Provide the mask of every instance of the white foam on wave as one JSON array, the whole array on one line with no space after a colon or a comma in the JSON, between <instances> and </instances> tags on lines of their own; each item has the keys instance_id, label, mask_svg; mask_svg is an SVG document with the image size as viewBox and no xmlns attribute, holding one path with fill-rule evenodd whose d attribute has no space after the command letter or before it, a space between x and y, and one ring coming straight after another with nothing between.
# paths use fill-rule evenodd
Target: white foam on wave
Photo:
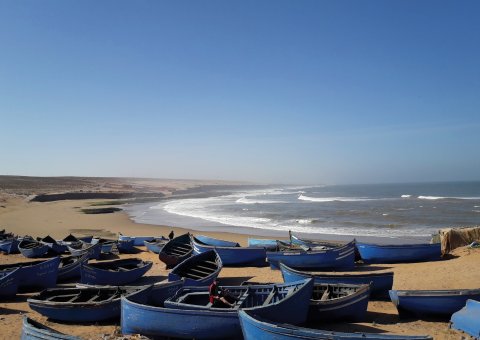
<instances>
[{"instance_id":1,"label":"white foam on wave","mask_svg":"<svg viewBox=\"0 0 480 340\"><path fill-rule=\"evenodd\" d=\"M432 196L418 196L418 199L431 200L447 199L445 198L447 197Z\"/></svg>"},{"instance_id":2,"label":"white foam on wave","mask_svg":"<svg viewBox=\"0 0 480 340\"><path fill-rule=\"evenodd\" d=\"M401 195L401 198L411 198L412 195L406 194L405 195Z\"/></svg>"},{"instance_id":3,"label":"white foam on wave","mask_svg":"<svg viewBox=\"0 0 480 340\"><path fill-rule=\"evenodd\" d=\"M284 203L288 203L283 201L268 200L254 199L250 199L246 197L241 197L243 198L240 198L235 201L236 203L245 204L267 204Z\"/></svg>"},{"instance_id":4,"label":"white foam on wave","mask_svg":"<svg viewBox=\"0 0 480 340\"><path fill-rule=\"evenodd\" d=\"M418 199L433 200L447 199L466 200L480 200L480 197L457 197L459 196L454 197L450 197L432 196L418 196Z\"/></svg>"},{"instance_id":5,"label":"white foam on wave","mask_svg":"<svg viewBox=\"0 0 480 340\"><path fill-rule=\"evenodd\" d=\"M302 194L297 198L300 200L315 202L328 202L339 201L346 202L365 201L369 201L374 200L376 199L363 198L343 197L310 197Z\"/></svg>"}]
</instances>

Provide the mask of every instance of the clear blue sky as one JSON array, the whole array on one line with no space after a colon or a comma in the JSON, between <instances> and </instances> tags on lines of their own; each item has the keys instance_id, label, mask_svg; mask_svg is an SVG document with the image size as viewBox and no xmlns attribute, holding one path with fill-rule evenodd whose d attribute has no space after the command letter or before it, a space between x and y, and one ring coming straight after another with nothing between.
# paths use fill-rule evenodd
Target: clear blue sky
<instances>
[{"instance_id":1,"label":"clear blue sky","mask_svg":"<svg viewBox=\"0 0 480 340\"><path fill-rule=\"evenodd\" d=\"M420 0L332 1L74 1L0 0L0 174L55 176L62 175L217 179L293 183L366 183L480 179L480 1L426 1Z\"/></svg>"}]
</instances>

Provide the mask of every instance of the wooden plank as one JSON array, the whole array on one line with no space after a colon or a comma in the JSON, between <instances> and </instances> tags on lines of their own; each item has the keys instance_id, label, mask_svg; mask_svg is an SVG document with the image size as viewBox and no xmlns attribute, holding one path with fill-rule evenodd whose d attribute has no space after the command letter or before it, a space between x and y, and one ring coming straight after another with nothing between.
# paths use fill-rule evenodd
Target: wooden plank
<instances>
[{"instance_id":1,"label":"wooden plank","mask_svg":"<svg viewBox=\"0 0 480 340\"><path fill-rule=\"evenodd\" d=\"M271 301L277 292L276 287L270 292L270 293L262 305L262 306L266 306L266 305L270 304Z\"/></svg>"}]
</instances>

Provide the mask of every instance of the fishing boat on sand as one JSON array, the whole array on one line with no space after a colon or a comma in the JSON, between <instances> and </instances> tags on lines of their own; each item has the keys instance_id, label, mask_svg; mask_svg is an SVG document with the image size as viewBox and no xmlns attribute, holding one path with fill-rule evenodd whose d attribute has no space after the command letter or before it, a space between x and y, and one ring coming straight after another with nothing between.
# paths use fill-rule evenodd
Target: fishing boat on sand
<instances>
[{"instance_id":1,"label":"fishing boat on sand","mask_svg":"<svg viewBox=\"0 0 480 340\"><path fill-rule=\"evenodd\" d=\"M346 273L337 272L333 273L321 272L312 272L297 270L289 267L282 263L281 262L280 267L284 281L285 282L291 282L309 278L314 278L315 283L328 283L357 284L370 284L370 298L387 299L389 298L389 290L392 290L394 272L388 272L374 273L368 272Z\"/></svg>"},{"instance_id":2,"label":"fishing boat on sand","mask_svg":"<svg viewBox=\"0 0 480 340\"><path fill-rule=\"evenodd\" d=\"M357 242L356 247L364 263L392 263L417 262L439 260L441 255L441 243L427 244L410 244L388 245L374 244Z\"/></svg>"},{"instance_id":3,"label":"fishing boat on sand","mask_svg":"<svg viewBox=\"0 0 480 340\"><path fill-rule=\"evenodd\" d=\"M18 284L20 289L41 289L55 287L57 281L58 269L59 269L60 257L56 257L45 260L41 260L0 265L0 273L10 272L14 269L19 268L18 274Z\"/></svg>"},{"instance_id":4,"label":"fishing boat on sand","mask_svg":"<svg viewBox=\"0 0 480 340\"><path fill-rule=\"evenodd\" d=\"M168 280L173 281L184 280L184 286L209 286L219 274L223 266L222 261L215 250L211 250L188 258L176 266L172 270L168 275Z\"/></svg>"},{"instance_id":5,"label":"fishing boat on sand","mask_svg":"<svg viewBox=\"0 0 480 340\"><path fill-rule=\"evenodd\" d=\"M221 259L224 266L265 266L266 252L264 248L231 246L216 246L208 245L202 242L195 237L191 236L191 242L195 254L199 254L207 251L214 250L216 251Z\"/></svg>"},{"instance_id":6,"label":"fishing boat on sand","mask_svg":"<svg viewBox=\"0 0 480 340\"><path fill-rule=\"evenodd\" d=\"M42 243L38 241L36 241L31 238L25 238L19 243L18 247L19 251L26 257L29 258L33 258L40 257L46 255L49 249L48 245Z\"/></svg>"},{"instance_id":7,"label":"fishing boat on sand","mask_svg":"<svg viewBox=\"0 0 480 340\"><path fill-rule=\"evenodd\" d=\"M74 336L68 335L61 333L38 322L24 315L22 326L21 340L82 340L81 338Z\"/></svg>"},{"instance_id":8,"label":"fishing boat on sand","mask_svg":"<svg viewBox=\"0 0 480 340\"><path fill-rule=\"evenodd\" d=\"M284 340L307 339L340 340L363 340L367 339L376 340L432 340L433 338L429 336L401 335L376 333L352 333L336 332L317 329L304 328L285 323L278 323L259 316L253 311L239 310L239 317L244 340Z\"/></svg>"},{"instance_id":9,"label":"fishing boat on sand","mask_svg":"<svg viewBox=\"0 0 480 340\"><path fill-rule=\"evenodd\" d=\"M468 300L480 300L480 289L455 289L451 290L389 290L391 300L398 310L400 317L406 317L410 316L425 317L431 316L448 318L454 313L463 308Z\"/></svg>"},{"instance_id":10,"label":"fishing boat on sand","mask_svg":"<svg viewBox=\"0 0 480 340\"><path fill-rule=\"evenodd\" d=\"M269 317L279 322L303 323L306 319L308 311L308 303L313 289L313 280L305 280L298 283L269 285L224 287L233 295L238 297L234 308L219 308L211 306L207 287L192 287L180 289L177 284L175 295L163 301L166 295L161 289L152 289L147 299L142 296L137 298L135 294L122 298L122 318L121 325L123 334L132 334L139 333L146 336L157 337L191 338L200 339L240 339L242 335L237 310L242 309L254 311L260 315ZM155 298L158 294L162 298Z\"/></svg>"},{"instance_id":11,"label":"fishing boat on sand","mask_svg":"<svg viewBox=\"0 0 480 340\"><path fill-rule=\"evenodd\" d=\"M159 259L166 264L167 269L171 269L184 260L189 257L193 255L193 248L190 242L190 235L187 233L174 238L165 244L159 254Z\"/></svg>"},{"instance_id":12,"label":"fishing boat on sand","mask_svg":"<svg viewBox=\"0 0 480 340\"><path fill-rule=\"evenodd\" d=\"M124 289L120 287L89 287L87 288L53 288L42 291L40 294L32 296L27 300L31 309L51 319L72 322L93 322L120 317L120 299L122 295L133 293L138 291L139 289L132 288Z\"/></svg>"},{"instance_id":13,"label":"fishing boat on sand","mask_svg":"<svg viewBox=\"0 0 480 340\"><path fill-rule=\"evenodd\" d=\"M154 262L135 259L124 259L109 261L105 261L93 263L83 263L81 266L81 283L95 285L124 285L135 281L144 275L152 266Z\"/></svg>"}]
</instances>

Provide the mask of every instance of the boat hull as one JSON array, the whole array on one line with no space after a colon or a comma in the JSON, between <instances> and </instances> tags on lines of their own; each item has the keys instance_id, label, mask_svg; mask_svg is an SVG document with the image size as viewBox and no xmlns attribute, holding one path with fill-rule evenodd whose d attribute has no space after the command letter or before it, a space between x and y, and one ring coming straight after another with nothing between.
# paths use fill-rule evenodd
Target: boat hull
<instances>
[{"instance_id":1,"label":"boat hull","mask_svg":"<svg viewBox=\"0 0 480 340\"><path fill-rule=\"evenodd\" d=\"M220 308L200 309L156 307L161 304L157 301L154 306L149 301L148 305L143 302L137 302L133 295L127 298L122 298L122 334L134 334L138 333L153 337L169 337L189 339L241 339L242 335L238 316L237 309L226 309ZM293 294L279 303L274 303L270 305L250 308L261 315L268 315L282 323L288 320L299 323L305 322L308 311L308 302L313 286L313 280L301 282L301 287ZM188 288L193 290L203 288Z\"/></svg>"},{"instance_id":2,"label":"boat hull","mask_svg":"<svg viewBox=\"0 0 480 340\"><path fill-rule=\"evenodd\" d=\"M427 317L431 316L438 317L443 317L447 318L464 307L468 299L476 300L480 300L480 289L476 289L474 290L448 290L426 291L404 291L390 290L389 294L392 301L398 310L400 317L407 317L413 315L420 317Z\"/></svg>"},{"instance_id":3,"label":"boat hull","mask_svg":"<svg viewBox=\"0 0 480 340\"><path fill-rule=\"evenodd\" d=\"M47 247L49 246L36 241L24 240L19 243L18 248L22 255L28 258L35 258L43 256L48 253L49 247Z\"/></svg>"},{"instance_id":4,"label":"boat hull","mask_svg":"<svg viewBox=\"0 0 480 340\"><path fill-rule=\"evenodd\" d=\"M21 340L56 340L54 339L63 340L81 340L81 338L60 333L25 316L23 318L22 332L21 335Z\"/></svg>"},{"instance_id":5,"label":"boat hull","mask_svg":"<svg viewBox=\"0 0 480 340\"><path fill-rule=\"evenodd\" d=\"M72 256L78 256L80 257L87 253L89 253L88 254L89 259L99 259L101 255L102 246L99 243L95 244L91 244L83 243L83 244L80 249L76 249L72 247L69 246L68 248Z\"/></svg>"},{"instance_id":6,"label":"boat hull","mask_svg":"<svg viewBox=\"0 0 480 340\"><path fill-rule=\"evenodd\" d=\"M223 266L221 260L216 251L212 250L207 252L192 256L179 264L168 274L168 280L171 282L184 279L184 286L209 286L219 274Z\"/></svg>"},{"instance_id":7,"label":"boat hull","mask_svg":"<svg viewBox=\"0 0 480 340\"><path fill-rule=\"evenodd\" d=\"M18 272L19 274L19 268L8 271L0 272L0 299L4 299L9 298L16 295L18 290L19 278Z\"/></svg>"},{"instance_id":8,"label":"boat hull","mask_svg":"<svg viewBox=\"0 0 480 340\"><path fill-rule=\"evenodd\" d=\"M118 318L120 316L121 304L121 296L115 288L111 289L105 288L94 288L68 289L53 289L42 292L39 296L49 294L53 296L56 294L67 296L59 302L52 302L56 300L42 300L37 295L27 300L31 309L53 320L84 323L85 322L93 322ZM65 300L78 293L80 295L89 290L96 294L88 300L83 299L78 302L69 302ZM99 301L95 299L103 294L111 294L112 298ZM57 292L52 294L50 292Z\"/></svg>"},{"instance_id":9,"label":"boat hull","mask_svg":"<svg viewBox=\"0 0 480 340\"><path fill-rule=\"evenodd\" d=\"M320 273L304 272L290 268L282 263L281 262L280 267L284 281L285 282L292 282L312 277L316 283L349 284L371 284L370 289L370 298L385 299L389 299L389 290L392 289L394 272L374 273L337 274Z\"/></svg>"},{"instance_id":10,"label":"boat hull","mask_svg":"<svg viewBox=\"0 0 480 340\"><path fill-rule=\"evenodd\" d=\"M167 240L161 240L157 241L153 240L155 241L144 241L144 245L148 251L150 251L154 253L159 254L162 249L167 242Z\"/></svg>"},{"instance_id":11,"label":"boat hull","mask_svg":"<svg viewBox=\"0 0 480 340\"><path fill-rule=\"evenodd\" d=\"M277 240L271 239L262 239L248 238L248 247L252 247L265 248L268 250L275 250L277 247Z\"/></svg>"},{"instance_id":12,"label":"boat hull","mask_svg":"<svg viewBox=\"0 0 480 340\"><path fill-rule=\"evenodd\" d=\"M63 281L81 277L81 265L87 262L89 258L89 254L85 254L81 257L77 257L74 261L73 263L63 266L59 266L57 281ZM74 258L76 257L71 257Z\"/></svg>"},{"instance_id":13,"label":"boat hull","mask_svg":"<svg viewBox=\"0 0 480 340\"><path fill-rule=\"evenodd\" d=\"M212 246L199 243L197 239L192 237L192 242L194 254L200 254L204 252L215 250L218 254L221 259L224 266L265 266L266 252L264 248L235 247L230 247Z\"/></svg>"},{"instance_id":14,"label":"boat hull","mask_svg":"<svg viewBox=\"0 0 480 340\"><path fill-rule=\"evenodd\" d=\"M357 242L356 246L364 263L393 263L416 262L439 260L441 255L441 244L418 244L396 245L382 245L362 243Z\"/></svg>"},{"instance_id":15,"label":"boat hull","mask_svg":"<svg viewBox=\"0 0 480 340\"><path fill-rule=\"evenodd\" d=\"M175 266L191 256L192 256L193 252L193 248L190 242L190 236L188 233L179 236L173 239L166 243L162 249L159 254L159 259L166 264L167 269L175 267Z\"/></svg>"},{"instance_id":16,"label":"boat hull","mask_svg":"<svg viewBox=\"0 0 480 340\"><path fill-rule=\"evenodd\" d=\"M331 299L322 300L318 297L310 300L310 304L308 316L308 322L315 322L338 321L345 321L345 320L357 322L364 321L368 305L370 288L369 285L363 285L327 284L318 284L314 286L314 291L319 288L323 288L328 287L332 292L346 290L356 291L346 296L342 296Z\"/></svg>"},{"instance_id":17,"label":"boat hull","mask_svg":"<svg viewBox=\"0 0 480 340\"><path fill-rule=\"evenodd\" d=\"M451 327L455 329L460 330L478 339L480 338L480 302L473 300L468 300L466 304L462 309L455 313L451 317Z\"/></svg>"},{"instance_id":18,"label":"boat hull","mask_svg":"<svg viewBox=\"0 0 480 340\"><path fill-rule=\"evenodd\" d=\"M267 258L271 268L274 269L279 269L279 263L283 263L289 267L299 269L303 269L307 268L314 269L345 269L354 267L355 255L354 241L350 243L341 247L322 250L302 251L303 250L293 251L283 251L267 252Z\"/></svg>"},{"instance_id":19,"label":"boat hull","mask_svg":"<svg viewBox=\"0 0 480 340\"><path fill-rule=\"evenodd\" d=\"M143 264L140 267L124 271L113 271L101 268L85 263L81 265L81 278L80 282L84 284L97 285L116 285L114 286L124 285L136 281L141 277L152 267L153 263L148 261L135 261ZM128 263L135 262L132 260L116 260L108 262L124 265ZM105 262L101 263L105 265Z\"/></svg>"},{"instance_id":20,"label":"boat hull","mask_svg":"<svg viewBox=\"0 0 480 340\"><path fill-rule=\"evenodd\" d=\"M19 253L19 251L18 247L19 241L15 238L8 238L10 239L0 240L0 251L4 252L6 254L14 254Z\"/></svg>"},{"instance_id":21,"label":"boat hull","mask_svg":"<svg viewBox=\"0 0 480 340\"><path fill-rule=\"evenodd\" d=\"M230 241L222 240L202 235L196 235L195 238L206 245L224 247L240 247L239 243Z\"/></svg>"},{"instance_id":22,"label":"boat hull","mask_svg":"<svg viewBox=\"0 0 480 340\"><path fill-rule=\"evenodd\" d=\"M367 339L384 340L433 340L428 336L417 336L395 335L372 333L348 333L325 331L317 329L302 328L287 324L280 324L255 316L254 313L240 310L239 315L243 336L245 340L283 340L306 339L351 340L363 340Z\"/></svg>"},{"instance_id":23,"label":"boat hull","mask_svg":"<svg viewBox=\"0 0 480 340\"><path fill-rule=\"evenodd\" d=\"M24 290L39 289L55 287L56 285L60 260L59 256L54 258L42 261L37 261L4 265L0 265L0 271L10 271L15 268L19 268L17 275L18 279L18 287Z\"/></svg>"}]
</instances>

